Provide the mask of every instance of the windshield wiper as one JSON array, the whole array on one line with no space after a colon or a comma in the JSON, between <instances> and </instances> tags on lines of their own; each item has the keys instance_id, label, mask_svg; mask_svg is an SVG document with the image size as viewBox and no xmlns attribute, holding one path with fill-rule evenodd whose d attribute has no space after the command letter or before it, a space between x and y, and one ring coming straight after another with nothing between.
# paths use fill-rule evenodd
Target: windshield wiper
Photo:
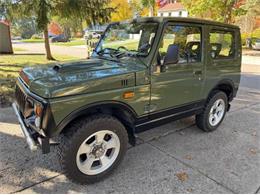
<instances>
[{"instance_id":1,"label":"windshield wiper","mask_svg":"<svg viewBox=\"0 0 260 195\"><path fill-rule=\"evenodd\" d=\"M99 58L106 59L112 61L118 62L120 61L116 58L115 57L111 52L105 52L105 50L114 50L111 48L106 48L102 49L99 51L94 50L94 51L98 56ZM104 55L107 55L105 54L109 55L109 57L105 57Z\"/></svg>"},{"instance_id":2,"label":"windshield wiper","mask_svg":"<svg viewBox=\"0 0 260 195\"><path fill-rule=\"evenodd\" d=\"M116 58L121 58L127 56L134 57L140 61L142 65L143 65L148 68L148 67L144 61L140 58L140 57L144 56L139 52L135 53L128 52L127 51L120 53L114 56L118 57Z\"/></svg>"}]
</instances>

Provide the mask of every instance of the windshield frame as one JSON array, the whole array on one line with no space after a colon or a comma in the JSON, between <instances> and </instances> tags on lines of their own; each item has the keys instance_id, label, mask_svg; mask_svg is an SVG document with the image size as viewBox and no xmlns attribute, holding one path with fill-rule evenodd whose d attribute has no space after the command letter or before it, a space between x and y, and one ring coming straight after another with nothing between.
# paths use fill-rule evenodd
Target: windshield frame
<instances>
[{"instance_id":1,"label":"windshield frame","mask_svg":"<svg viewBox=\"0 0 260 195\"><path fill-rule=\"evenodd\" d=\"M138 57L142 57L145 58L149 56L155 44L155 40L157 36L160 23L156 21L149 21L143 22L145 21L138 22L140 21L131 20L133 21L128 21L118 22L110 23L107 27L103 34L102 35L95 48L93 51L92 55L90 56L95 57L101 56L98 53L97 49L101 46L99 45L102 44L102 40L104 39L105 35L109 30L112 26L117 25L123 24L140 23L146 24L149 23L156 24L156 26L154 32L155 33L153 42L151 43L151 47L149 51L145 54L138 55ZM134 57L135 55L128 56L130 57ZM135 52L138 53L138 52L139 51Z\"/></svg>"}]
</instances>

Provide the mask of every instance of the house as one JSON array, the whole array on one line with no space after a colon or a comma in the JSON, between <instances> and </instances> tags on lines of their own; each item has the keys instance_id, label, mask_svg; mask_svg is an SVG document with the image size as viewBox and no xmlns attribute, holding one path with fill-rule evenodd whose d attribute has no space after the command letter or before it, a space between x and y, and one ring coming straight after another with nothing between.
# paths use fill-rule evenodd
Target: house
<instances>
[{"instance_id":1,"label":"house","mask_svg":"<svg viewBox=\"0 0 260 195\"><path fill-rule=\"evenodd\" d=\"M174 17L188 17L188 12L182 4L183 3L178 2L175 0L169 0L164 4L166 5L164 5L158 9L158 16L162 16L167 17L171 16Z\"/></svg>"}]
</instances>

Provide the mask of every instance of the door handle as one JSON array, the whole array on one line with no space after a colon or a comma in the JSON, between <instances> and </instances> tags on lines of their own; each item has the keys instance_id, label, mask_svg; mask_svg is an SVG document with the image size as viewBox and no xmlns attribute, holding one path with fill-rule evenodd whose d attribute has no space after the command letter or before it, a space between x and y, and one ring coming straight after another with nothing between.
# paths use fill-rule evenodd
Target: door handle
<instances>
[{"instance_id":1,"label":"door handle","mask_svg":"<svg viewBox=\"0 0 260 195\"><path fill-rule=\"evenodd\" d=\"M198 71L194 71L193 74L196 75L202 75L202 71L200 70L196 70Z\"/></svg>"}]
</instances>

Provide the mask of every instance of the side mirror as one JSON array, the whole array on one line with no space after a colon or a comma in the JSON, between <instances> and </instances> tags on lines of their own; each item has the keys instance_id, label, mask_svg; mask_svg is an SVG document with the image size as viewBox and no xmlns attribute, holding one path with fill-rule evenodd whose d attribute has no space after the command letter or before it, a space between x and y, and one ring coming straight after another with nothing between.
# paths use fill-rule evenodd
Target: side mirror
<instances>
[{"instance_id":1,"label":"side mirror","mask_svg":"<svg viewBox=\"0 0 260 195\"><path fill-rule=\"evenodd\" d=\"M166 55L164 59L164 64L162 65L173 64L177 64L179 60L179 46L176 44L170 44L168 47Z\"/></svg>"}]
</instances>

